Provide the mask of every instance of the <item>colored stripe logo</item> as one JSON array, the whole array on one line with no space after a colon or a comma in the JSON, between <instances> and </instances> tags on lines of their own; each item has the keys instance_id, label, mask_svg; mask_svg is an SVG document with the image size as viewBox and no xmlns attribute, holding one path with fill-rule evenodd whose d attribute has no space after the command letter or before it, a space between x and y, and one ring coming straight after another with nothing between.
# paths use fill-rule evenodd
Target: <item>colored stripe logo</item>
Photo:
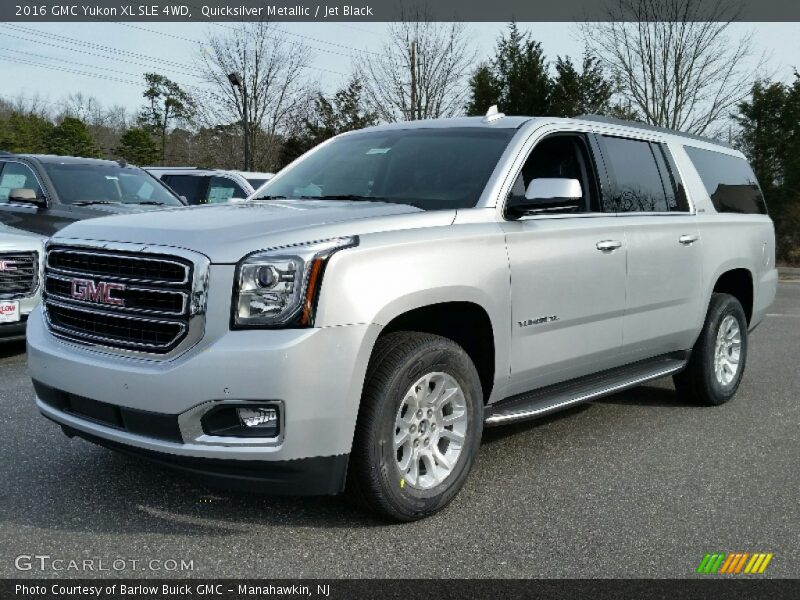
<instances>
[{"instance_id":1,"label":"colored stripe logo","mask_svg":"<svg viewBox=\"0 0 800 600\"><path fill-rule=\"evenodd\" d=\"M697 574L760 574L764 572L774 556L772 553L756 553L738 552L736 553L706 553L696 570Z\"/></svg>"}]
</instances>

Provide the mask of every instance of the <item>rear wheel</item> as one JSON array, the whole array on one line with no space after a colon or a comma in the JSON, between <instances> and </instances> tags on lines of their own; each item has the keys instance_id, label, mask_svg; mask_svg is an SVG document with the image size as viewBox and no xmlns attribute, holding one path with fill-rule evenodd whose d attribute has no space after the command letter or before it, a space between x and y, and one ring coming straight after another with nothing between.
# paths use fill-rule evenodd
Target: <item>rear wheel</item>
<instances>
[{"instance_id":1,"label":"rear wheel","mask_svg":"<svg viewBox=\"0 0 800 600\"><path fill-rule=\"evenodd\" d=\"M686 369L673 377L677 391L682 396L698 404L711 405L719 405L725 403L735 395L742 378L746 361L748 344L747 333L747 321L743 308L736 298L728 294L714 293L712 297L704 326L692 352L692 356Z\"/></svg>"},{"instance_id":2,"label":"rear wheel","mask_svg":"<svg viewBox=\"0 0 800 600\"><path fill-rule=\"evenodd\" d=\"M477 454L482 431L483 403L479 376L470 358L460 346L446 338L423 333L400 332L387 335L378 342L367 374L348 476L348 489L363 504L375 512L398 521L411 521L431 515L449 503L464 484Z\"/></svg>"}]
</instances>

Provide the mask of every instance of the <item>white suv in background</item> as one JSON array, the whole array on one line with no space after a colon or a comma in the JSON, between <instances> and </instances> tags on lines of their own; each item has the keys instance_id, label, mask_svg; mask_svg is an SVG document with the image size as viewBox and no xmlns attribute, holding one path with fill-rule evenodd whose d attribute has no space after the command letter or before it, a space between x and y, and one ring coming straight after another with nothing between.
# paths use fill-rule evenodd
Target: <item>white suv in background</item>
<instances>
[{"instance_id":1,"label":"white suv in background","mask_svg":"<svg viewBox=\"0 0 800 600\"><path fill-rule=\"evenodd\" d=\"M19 230L0 224L0 343L10 341L24 339L26 323L28 316L41 298L41 269L45 237Z\"/></svg>"},{"instance_id":2,"label":"white suv in background","mask_svg":"<svg viewBox=\"0 0 800 600\"><path fill-rule=\"evenodd\" d=\"M216 204L246 199L265 183L275 175L271 173L267 173L205 169L190 167L144 167L144 169L165 183L180 196L184 197L190 205L207 204Z\"/></svg>"}]
</instances>

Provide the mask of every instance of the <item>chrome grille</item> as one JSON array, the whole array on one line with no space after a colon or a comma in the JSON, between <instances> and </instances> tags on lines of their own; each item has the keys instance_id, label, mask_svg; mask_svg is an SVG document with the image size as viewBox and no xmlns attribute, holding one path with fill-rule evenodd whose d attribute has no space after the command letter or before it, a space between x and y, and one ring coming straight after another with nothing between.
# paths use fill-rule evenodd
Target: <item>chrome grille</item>
<instances>
[{"instance_id":1,"label":"chrome grille","mask_svg":"<svg viewBox=\"0 0 800 600\"><path fill-rule=\"evenodd\" d=\"M37 286L38 256L36 252L15 253L1 252L0 257L0 299L7 299L27 296L33 293Z\"/></svg>"},{"instance_id":2,"label":"chrome grille","mask_svg":"<svg viewBox=\"0 0 800 600\"><path fill-rule=\"evenodd\" d=\"M164 354L176 348L186 337L190 325L193 267L190 261L178 257L154 254L53 246L48 249L44 279L44 303L49 327L56 335L74 341L127 350Z\"/></svg>"}]
</instances>

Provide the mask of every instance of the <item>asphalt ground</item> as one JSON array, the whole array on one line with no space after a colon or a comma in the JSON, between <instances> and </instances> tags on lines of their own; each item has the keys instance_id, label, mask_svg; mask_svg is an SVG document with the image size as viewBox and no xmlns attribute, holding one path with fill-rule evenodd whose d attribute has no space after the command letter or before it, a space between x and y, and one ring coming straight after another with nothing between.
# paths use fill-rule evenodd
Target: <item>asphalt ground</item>
<instances>
[{"instance_id":1,"label":"asphalt ground","mask_svg":"<svg viewBox=\"0 0 800 600\"><path fill-rule=\"evenodd\" d=\"M723 407L695 407L679 401L668 378L540 421L487 430L476 467L462 492L444 512L418 523L390 526L360 512L340 498L281 499L211 490L170 471L64 436L58 427L37 415L22 344L0 347L0 577L139 576L246 577L379 577L402 578L457 577L692 577L705 552L769 552L775 555L763 577L800 577L800 283L781 283L771 314L752 334L746 374L737 396ZM46 569L17 570L14 562L19 555L48 555ZM71 570L69 561L92 560L96 572ZM181 571L171 561L191 561L191 570ZM115 571L112 560L126 561Z\"/></svg>"}]
</instances>

